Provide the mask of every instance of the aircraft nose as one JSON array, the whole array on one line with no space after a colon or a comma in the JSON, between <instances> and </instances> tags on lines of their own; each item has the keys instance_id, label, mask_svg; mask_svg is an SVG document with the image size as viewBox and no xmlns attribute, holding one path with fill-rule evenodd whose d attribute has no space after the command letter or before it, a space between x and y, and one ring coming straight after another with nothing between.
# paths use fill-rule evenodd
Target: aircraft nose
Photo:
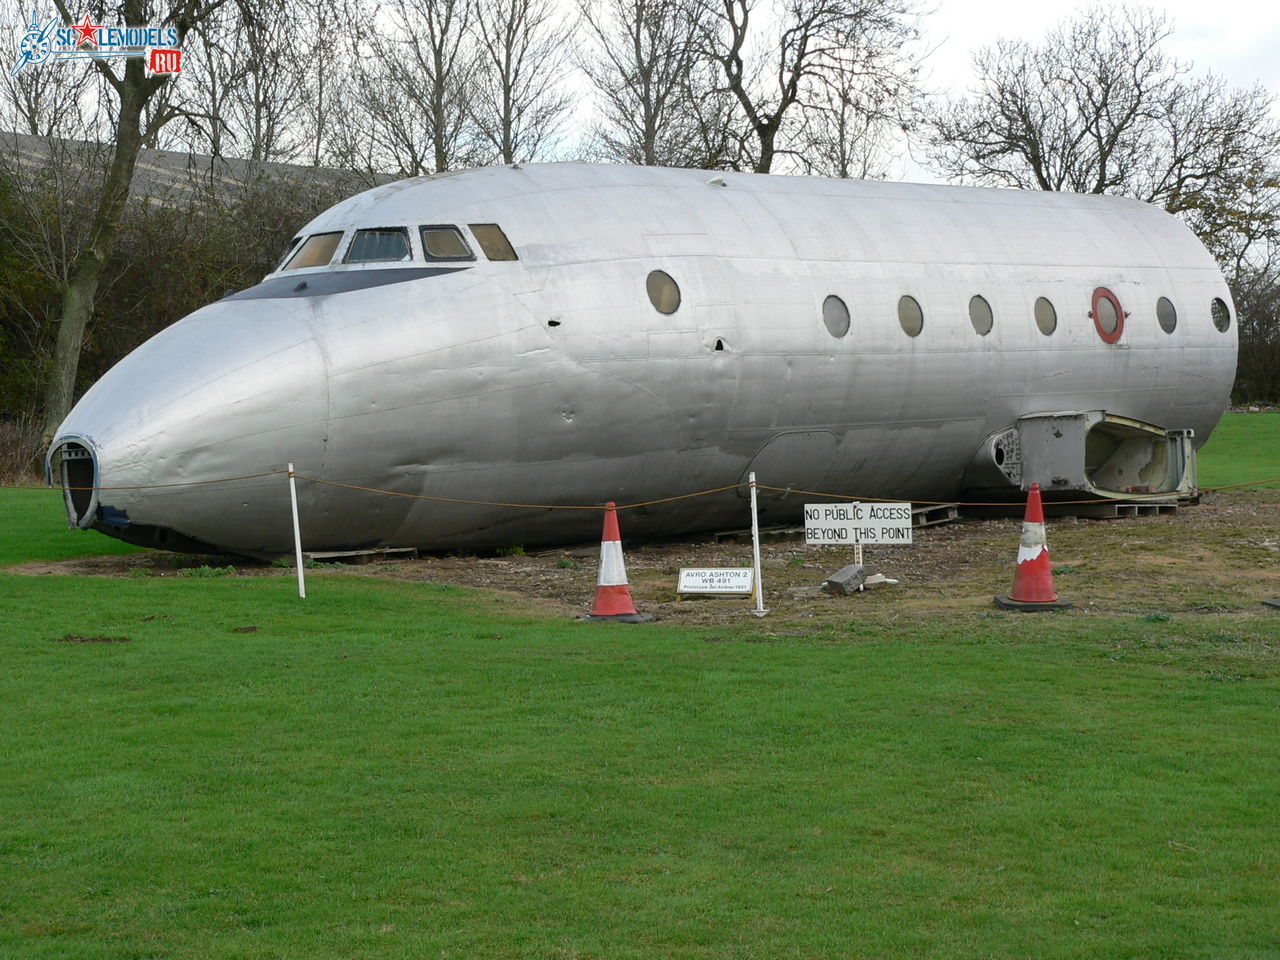
<instances>
[{"instance_id":1,"label":"aircraft nose","mask_svg":"<svg viewBox=\"0 0 1280 960\"><path fill-rule=\"evenodd\" d=\"M310 322L312 307L305 301L286 301L221 302L205 307L152 338L122 360L89 389L58 429L46 462L50 481L63 486L70 525L100 528L139 525L171 529L204 541L235 499L251 515L255 480L232 479L280 470L291 460L301 471L321 468L328 412L324 356Z\"/></svg>"}]
</instances>

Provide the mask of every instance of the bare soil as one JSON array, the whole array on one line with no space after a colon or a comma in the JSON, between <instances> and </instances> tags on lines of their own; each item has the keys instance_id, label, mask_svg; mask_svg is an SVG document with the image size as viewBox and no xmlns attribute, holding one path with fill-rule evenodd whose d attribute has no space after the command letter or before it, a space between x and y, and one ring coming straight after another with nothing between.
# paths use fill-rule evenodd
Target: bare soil
<instances>
[{"instance_id":1,"label":"bare soil","mask_svg":"<svg viewBox=\"0 0 1280 960\"><path fill-rule=\"evenodd\" d=\"M1057 592L1075 605L1069 616L1103 613L1226 613L1275 618L1280 633L1280 612L1261 603L1280 596L1280 490L1218 492L1175 514L1106 520L1063 518L1048 521L1048 540ZM853 560L851 548L807 547L797 535L765 540L761 548L766 607L777 617L820 621L841 621L860 610L885 615L933 616L993 610L993 596L1011 589L1021 528L1018 518L967 519L915 531L913 545L866 548L865 568L899 581L850 596L829 596L820 589L824 578ZM359 576L450 584L492 591L512 606L569 616L586 615L594 598L598 543L511 556L431 555L366 563L317 564L309 576ZM680 567L740 567L751 565L750 540L718 543L713 539L627 546L624 513L622 523L631 591L639 609L663 621L688 624L713 623L750 612L752 602L743 598L676 598L675 591ZM200 557L152 552L23 565L9 570L32 575L78 575L135 578L189 576L294 576L292 569L225 557Z\"/></svg>"}]
</instances>

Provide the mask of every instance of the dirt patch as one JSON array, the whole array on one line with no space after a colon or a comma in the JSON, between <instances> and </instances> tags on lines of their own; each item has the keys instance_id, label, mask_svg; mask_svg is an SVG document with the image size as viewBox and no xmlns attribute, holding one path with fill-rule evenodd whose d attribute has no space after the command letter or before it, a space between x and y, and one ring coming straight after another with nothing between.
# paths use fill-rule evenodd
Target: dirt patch
<instances>
[{"instance_id":1,"label":"dirt patch","mask_svg":"<svg viewBox=\"0 0 1280 960\"><path fill-rule=\"evenodd\" d=\"M1173 514L1109 520L1063 518L1048 521L1048 540L1058 594L1076 604L1069 617L1096 613L1231 612L1249 616L1276 617L1261 601L1280 596L1280 490L1222 492ZM808 548L797 535L761 544L766 606L775 614L800 620L843 622L860 611L928 617L993 610L992 597L1011 588L1021 528L1019 518L963 519L952 524L916 530L913 545L866 548L866 569L900 581L848 597L828 597L818 588L825 577L853 560L850 548ZM595 589L599 544L505 556L428 556L355 565L321 563L308 572L311 577L360 576L481 588L547 612L578 617L589 612ZM751 603L743 599L710 598L677 600L675 592L679 567L743 567L751 564L751 547L748 539L738 542L702 541L625 546L631 591L640 609L665 621L694 624L720 622L750 613ZM224 557L197 557L151 552L24 565L10 571L35 575L62 574L113 577L295 576L294 570Z\"/></svg>"},{"instance_id":2,"label":"dirt patch","mask_svg":"<svg viewBox=\"0 0 1280 960\"><path fill-rule=\"evenodd\" d=\"M95 636L91 637L72 635L67 635L59 638L54 638L53 642L64 643L89 644L106 644L125 643L132 642L130 637L117 637Z\"/></svg>"}]
</instances>

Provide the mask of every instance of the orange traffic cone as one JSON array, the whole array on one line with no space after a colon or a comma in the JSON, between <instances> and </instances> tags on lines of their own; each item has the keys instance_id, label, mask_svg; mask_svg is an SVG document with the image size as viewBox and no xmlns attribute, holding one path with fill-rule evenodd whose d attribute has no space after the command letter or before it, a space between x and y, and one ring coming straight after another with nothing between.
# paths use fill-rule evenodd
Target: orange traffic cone
<instances>
[{"instance_id":1,"label":"orange traffic cone","mask_svg":"<svg viewBox=\"0 0 1280 960\"><path fill-rule=\"evenodd\" d=\"M596 594L592 612L586 619L593 621L645 622L654 619L648 615L638 613L631 597L623 555L615 502L606 503L601 546L601 555Z\"/></svg>"},{"instance_id":2,"label":"orange traffic cone","mask_svg":"<svg viewBox=\"0 0 1280 960\"><path fill-rule=\"evenodd\" d=\"M995 597L996 604L1004 609L1026 612L1066 609L1071 606L1070 602L1058 599L1053 586L1049 555L1045 535L1045 525L1039 485L1033 482L1029 492L1023 525L1013 589L1009 595Z\"/></svg>"}]
</instances>

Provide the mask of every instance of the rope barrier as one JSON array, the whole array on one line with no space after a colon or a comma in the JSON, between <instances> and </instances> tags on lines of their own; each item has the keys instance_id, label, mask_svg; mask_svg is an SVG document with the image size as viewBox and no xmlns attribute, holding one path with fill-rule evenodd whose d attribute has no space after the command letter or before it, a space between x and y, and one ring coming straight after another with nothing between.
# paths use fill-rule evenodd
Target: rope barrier
<instances>
[{"instance_id":1,"label":"rope barrier","mask_svg":"<svg viewBox=\"0 0 1280 960\"><path fill-rule=\"evenodd\" d=\"M225 483L279 476L288 476L312 483L401 498L437 502L519 509L598 511L604 509L603 504L581 505L551 504L535 504L442 497L400 492L311 477L285 470L267 472L219 479L148 485L85 487L57 487L26 485L0 485L0 489L47 491L54 489L70 491L114 491L164 489ZM657 505L712 495L748 486L745 481L719 487L667 497L618 505L616 509L620 511ZM1056 506L1089 505L1135 502L1177 498L1186 494L1175 492L1143 494L1121 497L1049 501ZM899 502L889 498L831 493L757 483L757 489L837 500L877 502ZM995 507L1025 507L1025 501L936 501L915 499L911 503L928 506ZM1207 493L1280 482L1280 476L1258 480L1199 488L1197 493Z\"/></svg>"},{"instance_id":2,"label":"rope barrier","mask_svg":"<svg viewBox=\"0 0 1280 960\"><path fill-rule=\"evenodd\" d=\"M56 486L14 485L0 484L0 489L6 489L36 491L48 491L54 489L65 491L112 491L161 489L215 484L286 475L290 474L288 470L278 470L263 473L218 479L160 484L151 484L128 486L76 486L68 487Z\"/></svg>"},{"instance_id":3,"label":"rope barrier","mask_svg":"<svg viewBox=\"0 0 1280 960\"><path fill-rule=\"evenodd\" d=\"M569 510L603 510L603 505L584 506L576 505L530 504L472 500L457 498L436 497L392 491L357 485L308 477L298 474L297 479L325 485L400 498L461 504L530 509Z\"/></svg>"},{"instance_id":4,"label":"rope barrier","mask_svg":"<svg viewBox=\"0 0 1280 960\"><path fill-rule=\"evenodd\" d=\"M1147 502L1157 499L1179 498L1188 494L1178 492L1164 493L1136 494L1132 496L1069 500L1045 500L1046 505L1090 505L1114 503ZM784 488L758 484L758 489L787 493L795 493L811 496L852 501L887 502L900 502L889 498L863 497L852 495L827 493L790 488ZM910 503L928 506L997 507L1024 507L1027 500L1013 501L937 501L913 499ZM1200 487L1197 492L1202 493L1280 481L1280 477L1219 487Z\"/></svg>"},{"instance_id":5,"label":"rope barrier","mask_svg":"<svg viewBox=\"0 0 1280 960\"><path fill-rule=\"evenodd\" d=\"M589 505L529 504L439 497L398 492L308 477L300 474L295 474L297 479L325 485L403 498L427 501L514 508L560 510L604 510L603 504ZM742 482L721 487L665 498L619 505L614 508L618 511L695 498L722 492L746 485Z\"/></svg>"},{"instance_id":6,"label":"rope barrier","mask_svg":"<svg viewBox=\"0 0 1280 960\"><path fill-rule=\"evenodd\" d=\"M1212 492L1270 483L1276 483L1280 482L1280 477L1275 477L1267 479L1243 482L1241 483L1202 488L1200 489Z\"/></svg>"}]
</instances>

